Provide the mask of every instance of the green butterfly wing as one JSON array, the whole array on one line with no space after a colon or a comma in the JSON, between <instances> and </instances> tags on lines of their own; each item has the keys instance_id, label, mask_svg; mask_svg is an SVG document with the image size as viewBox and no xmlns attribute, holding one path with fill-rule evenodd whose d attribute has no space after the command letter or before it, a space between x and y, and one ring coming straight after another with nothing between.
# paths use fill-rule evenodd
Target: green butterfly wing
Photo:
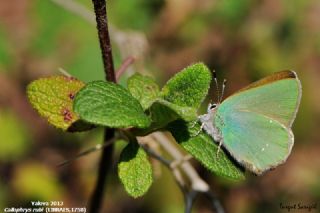
<instances>
[{"instance_id":1,"label":"green butterfly wing","mask_svg":"<svg viewBox=\"0 0 320 213\"><path fill-rule=\"evenodd\" d=\"M218 108L214 120L215 126L219 129L223 139L223 145L237 161L256 174L260 174L286 161L294 143L294 137L291 130L291 126L295 118L300 103L301 95L301 84L295 72L291 71L282 71L254 83L236 93L224 100Z\"/></svg>"}]
</instances>

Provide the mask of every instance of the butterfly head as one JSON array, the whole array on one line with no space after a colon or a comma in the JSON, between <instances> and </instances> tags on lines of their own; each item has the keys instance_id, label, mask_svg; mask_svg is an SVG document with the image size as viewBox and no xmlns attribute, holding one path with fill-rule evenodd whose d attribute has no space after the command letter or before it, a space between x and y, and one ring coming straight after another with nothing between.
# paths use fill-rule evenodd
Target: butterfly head
<instances>
[{"instance_id":1,"label":"butterfly head","mask_svg":"<svg viewBox=\"0 0 320 213\"><path fill-rule=\"evenodd\" d=\"M207 111L208 115L209 113L211 114L215 113L217 109L221 103L223 98L226 82L227 82L225 78L224 80L221 87L219 87L217 78L215 70L214 72L213 70L214 82L215 80L217 99L215 103L210 103L208 106Z\"/></svg>"},{"instance_id":2,"label":"butterfly head","mask_svg":"<svg viewBox=\"0 0 320 213\"><path fill-rule=\"evenodd\" d=\"M207 111L208 115L210 112L210 114L215 113L215 112L220 104L221 103L210 103L208 106Z\"/></svg>"}]
</instances>

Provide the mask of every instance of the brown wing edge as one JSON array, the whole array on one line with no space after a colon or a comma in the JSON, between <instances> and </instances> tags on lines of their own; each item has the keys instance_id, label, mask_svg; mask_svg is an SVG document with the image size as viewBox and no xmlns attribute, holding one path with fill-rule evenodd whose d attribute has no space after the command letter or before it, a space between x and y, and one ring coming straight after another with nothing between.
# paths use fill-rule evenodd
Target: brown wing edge
<instances>
[{"instance_id":1,"label":"brown wing edge","mask_svg":"<svg viewBox=\"0 0 320 213\"><path fill-rule=\"evenodd\" d=\"M296 105L294 114L293 115L293 116L289 125L289 128L291 128L294 121L296 117L297 113L299 109L300 104L302 95L302 86L300 81L296 73L297 72L291 71L289 72L293 73L297 82L299 91L298 92L298 96Z\"/></svg>"},{"instance_id":2,"label":"brown wing edge","mask_svg":"<svg viewBox=\"0 0 320 213\"><path fill-rule=\"evenodd\" d=\"M297 81L299 91L298 92L298 96L296 105L295 109L296 109L288 126L290 129L296 117L296 115L298 111L301 100L302 92L302 86L300 81L295 71L289 70L285 70L283 71L278 72L271 74L273 75L268 76L257 81L252 83L249 85L239 90L230 96L225 99L225 100L233 96L233 95L237 95L237 94L253 88L259 87L279 80L292 79L296 79L296 83Z\"/></svg>"},{"instance_id":3,"label":"brown wing edge","mask_svg":"<svg viewBox=\"0 0 320 213\"><path fill-rule=\"evenodd\" d=\"M298 79L297 76L297 74L293 71L289 70L285 70L283 71L277 72L270 75L255 82L254 82L247 86L239 90L238 92L242 92L242 91L250 89L264 85L275 81L280 80L294 78Z\"/></svg>"}]
</instances>

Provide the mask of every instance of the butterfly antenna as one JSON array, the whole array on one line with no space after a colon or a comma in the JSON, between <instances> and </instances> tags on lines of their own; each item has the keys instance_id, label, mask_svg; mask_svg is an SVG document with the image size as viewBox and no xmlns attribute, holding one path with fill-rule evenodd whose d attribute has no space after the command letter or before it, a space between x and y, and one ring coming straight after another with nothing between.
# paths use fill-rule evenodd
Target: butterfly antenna
<instances>
[{"instance_id":1,"label":"butterfly antenna","mask_svg":"<svg viewBox=\"0 0 320 213\"><path fill-rule=\"evenodd\" d=\"M219 102L220 103L221 103L224 95L225 89L225 88L227 81L225 78L222 85L222 89L221 96Z\"/></svg>"},{"instance_id":2,"label":"butterfly antenna","mask_svg":"<svg viewBox=\"0 0 320 213\"><path fill-rule=\"evenodd\" d=\"M113 140L108 143L104 143L103 145L99 144L82 152L78 154L72 158L64 161L58 164L57 167L61 167L67 165L81 157L82 157L96 151L98 151L112 144L114 140Z\"/></svg>"},{"instance_id":3,"label":"butterfly antenna","mask_svg":"<svg viewBox=\"0 0 320 213\"><path fill-rule=\"evenodd\" d=\"M213 70L213 74L216 87L217 98L217 102L219 102L220 98L219 87L218 85L216 72L217 71Z\"/></svg>"}]
</instances>

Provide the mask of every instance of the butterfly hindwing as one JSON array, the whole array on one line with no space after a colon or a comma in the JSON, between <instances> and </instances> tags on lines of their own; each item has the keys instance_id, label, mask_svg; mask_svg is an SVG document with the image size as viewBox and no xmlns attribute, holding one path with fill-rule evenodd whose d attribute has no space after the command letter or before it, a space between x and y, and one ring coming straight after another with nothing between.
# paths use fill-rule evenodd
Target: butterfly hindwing
<instances>
[{"instance_id":1,"label":"butterfly hindwing","mask_svg":"<svg viewBox=\"0 0 320 213\"><path fill-rule=\"evenodd\" d=\"M262 115L245 111L241 112L237 112L231 113L225 116L223 121L225 125L220 129L223 136L223 144L225 147L237 161L256 174L260 174L280 164L285 161L291 150L293 143L293 136L290 129L287 129L285 126L278 122Z\"/></svg>"}]
</instances>

